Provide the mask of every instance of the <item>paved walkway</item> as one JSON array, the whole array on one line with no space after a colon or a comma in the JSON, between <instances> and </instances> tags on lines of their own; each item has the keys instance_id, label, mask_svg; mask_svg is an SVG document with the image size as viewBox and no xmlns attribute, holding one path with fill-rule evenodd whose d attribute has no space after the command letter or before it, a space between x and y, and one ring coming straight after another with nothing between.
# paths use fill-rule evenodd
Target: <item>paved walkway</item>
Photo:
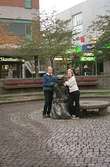
<instances>
[{"instance_id":1,"label":"paved walkway","mask_svg":"<svg viewBox=\"0 0 110 167\"><path fill-rule=\"evenodd\" d=\"M110 113L100 116L96 115L82 119L78 120L62 120L42 119L41 111L42 107L42 102L28 102L26 103L10 104L4 105L0 105L0 167L110 167Z\"/></svg>"}]
</instances>

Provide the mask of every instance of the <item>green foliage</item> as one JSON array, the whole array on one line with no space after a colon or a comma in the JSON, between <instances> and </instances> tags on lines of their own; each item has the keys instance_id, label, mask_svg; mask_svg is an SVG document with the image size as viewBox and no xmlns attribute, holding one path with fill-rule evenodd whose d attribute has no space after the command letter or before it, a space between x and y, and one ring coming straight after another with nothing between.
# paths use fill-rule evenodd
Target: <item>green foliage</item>
<instances>
[{"instance_id":1,"label":"green foliage","mask_svg":"<svg viewBox=\"0 0 110 167\"><path fill-rule=\"evenodd\" d=\"M40 58L44 58L49 59L52 65L55 57L64 57L65 55L66 50L72 46L72 42L71 44L72 38L72 32L67 29L67 25L68 21L62 21L55 18L55 14L50 15L44 14L42 18L40 15L40 17L33 21L32 29L33 31L32 39L26 39L23 43L20 49L19 49L21 54L24 59L32 59L33 56L37 56Z\"/></svg>"},{"instance_id":2,"label":"green foliage","mask_svg":"<svg viewBox=\"0 0 110 167\"><path fill-rule=\"evenodd\" d=\"M93 22L92 29L93 31L97 31L98 33L98 38L96 42L95 53L96 53L99 60L102 59L110 59L110 15L105 15L107 16L99 16L97 21Z\"/></svg>"},{"instance_id":3,"label":"green foliage","mask_svg":"<svg viewBox=\"0 0 110 167\"><path fill-rule=\"evenodd\" d=\"M68 21L64 21L56 19L53 14L53 16L46 16L45 19L42 20L43 37L43 44L45 52L45 56L49 58L51 63L52 63L53 66L53 61L55 57L65 57L65 53L67 49L69 49L72 45L71 40L72 42L72 32L67 29L67 25Z\"/></svg>"}]
</instances>

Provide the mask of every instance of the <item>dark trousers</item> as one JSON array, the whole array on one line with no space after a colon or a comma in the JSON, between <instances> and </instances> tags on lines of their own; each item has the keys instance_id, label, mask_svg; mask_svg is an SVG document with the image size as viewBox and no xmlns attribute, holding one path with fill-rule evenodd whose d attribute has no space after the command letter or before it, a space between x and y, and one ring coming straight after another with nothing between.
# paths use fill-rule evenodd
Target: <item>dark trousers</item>
<instances>
[{"instance_id":1,"label":"dark trousers","mask_svg":"<svg viewBox=\"0 0 110 167\"><path fill-rule=\"evenodd\" d=\"M45 90L44 93L45 102L44 106L43 115L47 115L45 114L50 115L51 110L52 106L53 95L53 91L47 90Z\"/></svg>"},{"instance_id":2,"label":"dark trousers","mask_svg":"<svg viewBox=\"0 0 110 167\"><path fill-rule=\"evenodd\" d=\"M70 115L75 115L77 117L81 116L80 115L80 106L79 102L80 96L80 91L79 90L74 92L73 92L69 94L68 104L68 108Z\"/></svg>"}]
</instances>

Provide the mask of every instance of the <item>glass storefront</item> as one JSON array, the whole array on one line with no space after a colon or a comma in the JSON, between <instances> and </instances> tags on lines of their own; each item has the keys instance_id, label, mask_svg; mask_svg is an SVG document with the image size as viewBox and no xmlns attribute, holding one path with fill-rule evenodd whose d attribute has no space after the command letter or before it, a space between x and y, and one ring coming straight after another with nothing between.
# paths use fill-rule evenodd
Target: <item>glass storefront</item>
<instances>
[{"instance_id":1,"label":"glass storefront","mask_svg":"<svg viewBox=\"0 0 110 167\"><path fill-rule=\"evenodd\" d=\"M4 79L11 78L9 79L16 78L21 78L22 76L22 61L21 60L12 58L0 57L0 78L6 78Z\"/></svg>"},{"instance_id":2,"label":"glass storefront","mask_svg":"<svg viewBox=\"0 0 110 167\"><path fill-rule=\"evenodd\" d=\"M95 56L89 56L81 55L83 56L79 57L75 60L73 58L72 62L72 66L76 74L77 75L81 75L85 76L92 75L96 75L97 73L96 67L97 69L96 64L96 60Z\"/></svg>"},{"instance_id":3,"label":"glass storefront","mask_svg":"<svg viewBox=\"0 0 110 167\"><path fill-rule=\"evenodd\" d=\"M85 45L86 49L84 51L83 47L84 49L84 46L76 46L68 50L67 49L67 53L65 53L71 57L71 63L70 63L76 74L77 75L82 75L86 76L91 75L97 75L97 64L96 55L94 55L94 53L92 51L92 47L93 47L91 43L91 45L89 44L90 45Z\"/></svg>"}]
</instances>

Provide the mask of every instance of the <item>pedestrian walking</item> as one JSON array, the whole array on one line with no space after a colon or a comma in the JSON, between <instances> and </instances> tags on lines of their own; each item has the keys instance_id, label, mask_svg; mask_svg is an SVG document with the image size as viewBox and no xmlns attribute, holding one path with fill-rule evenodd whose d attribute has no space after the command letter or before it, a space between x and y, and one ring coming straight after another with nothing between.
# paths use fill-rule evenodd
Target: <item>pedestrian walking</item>
<instances>
[{"instance_id":1,"label":"pedestrian walking","mask_svg":"<svg viewBox=\"0 0 110 167\"><path fill-rule=\"evenodd\" d=\"M54 87L57 82L57 78L53 73L53 69L50 65L48 68L48 71L45 75L44 73L43 80L43 88L45 101L44 104L43 114L43 118L51 117L50 116L52 105L53 95L54 91Z\"/></svg>"},{"instance_id":2,"label":"pedestrian walking","mask_svg":"<svg viewBox=\"0 0 110 167\"><path fill-rule=\"evenodd\" d=\"M68 86L69 90L69 95L68 104L68 108L70 115L75 117L78 118L79 118L80 114L80 106L79 101L80 97L80 93L76 80L75 76L72 70L70 69L68 69L67 74L67 78L68 78L66 82L65 80L64 86Z\"/></svg>"}]
</instances>

